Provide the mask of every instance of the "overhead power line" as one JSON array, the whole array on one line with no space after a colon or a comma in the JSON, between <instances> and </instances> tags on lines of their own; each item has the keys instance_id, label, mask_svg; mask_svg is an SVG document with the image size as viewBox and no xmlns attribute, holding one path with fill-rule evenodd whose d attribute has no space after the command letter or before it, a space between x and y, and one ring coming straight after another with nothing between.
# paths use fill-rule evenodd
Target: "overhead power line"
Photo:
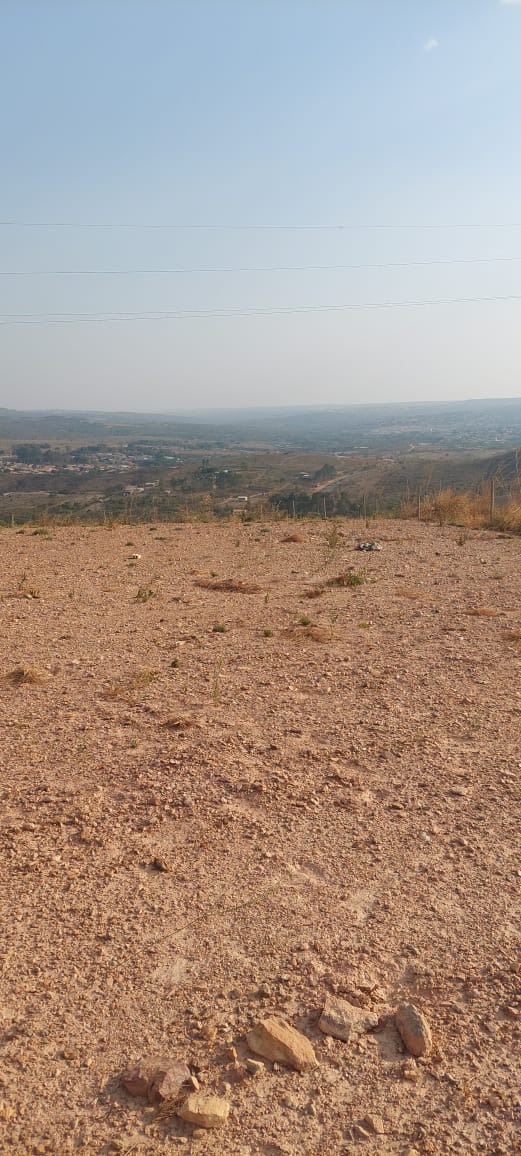
<instances>
[{"instance_id":1,"label":"overhead power line","mask_svg":"<svg viewBox=\"0 0 521 1156\"><path fill-rule=\"evenodd\" d=\"M115 229L199 231L237 231L241 232L256 231L348 231L389 230L432 230L510 228L521 228L521 222L507 222L503 221L487 222L381 223L287 224L220 224L163 222L159 223L143 222L42 221L2 220L0 226L6 228L36 228L93 229Z\"/></svg>"},{"instance_id":2,"label":"overhead power line","mask_svg":"<svg viewBox=\"0 0 521 1156\"><path fill-rule=\"evenodd\" d=\"M462 265L474 264L513 263L521 261L521 256L508 256L506 257L481 257L459 258L341 264L270 265L258 266L218 266L198 267L103 269L60 269L0 270L0 276L10 277L85 276L130 276L153 275L216 274L322 271L347 271L360 270Z\"/></svg>"},{"instance_id":3,"label":"overhead power line","mask_svg":"<svg viewBox=\"0 0 521 1156\"><path fill-rule=\"evenodd\" d=\"M402 301L360 302L334 305L312 306L287 306L253 307L233 309L194 309L166 311L83 314L33 314L3 315L0 321L0 326L19 325L75 324L88 323L131 322L150 320L224 318L317 313L346 311L421 308L444 305L515 301L521 300L521 294L483 296Z\"/></svg>"}]
</instances>

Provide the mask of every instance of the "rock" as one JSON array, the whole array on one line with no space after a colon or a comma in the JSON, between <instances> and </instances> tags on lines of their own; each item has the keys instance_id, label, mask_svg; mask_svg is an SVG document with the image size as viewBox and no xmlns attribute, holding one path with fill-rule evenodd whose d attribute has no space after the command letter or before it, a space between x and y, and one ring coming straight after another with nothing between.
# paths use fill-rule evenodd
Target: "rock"
<instances>
[{"instance_id":1,"label":"rock","mask_svg":"<svg viewBox=\"0 0 521 1156\"><path fill-rule=\"evenodd\" d=\"M177 1115L183 1120L202 1128L214 1128L223 1126L226 1122L229 1114L230 1106L227 1100L219 1096L202 1093L192 1093L177 1111Z\"/></svg>"},{"instance_id":2,"label":"rock","mask_svg":"<svg viewBox=\"0 0 521 1156\"><path fill-rule=\"evenodd\" d=\"M177 1061L165 1056L152 1055L147 1057L143 1057L140 1061L122 1074L121 1081L126 1090L133 1096L147 1096L150 1101L175 1098L179 1093L183 1085L191 1079L190 1069L181 1061Z\"/></svg>"},{"instance_id":3,"label":"rock","mask_svg":"<svg viewBox=\"0 0 521 1156\"><path fill-rule=\"evenodd\" d=\"M327 995L318 1026L323 1033L348 1042L365 1032L377 1026L379 1017L374 1013L353 1005L346 1001L331 995Z\"/></svg>"},{"instance_id":4,"label":"rock","mask_svg":"<svg viewBox=\"0 0 521 1156\"><path fill-rule=\"evenodd\" d=\"M246 1067L250 1075L255 1076L262 1074L266 1070L265 1065L262 1061L248 1058L246 1060Z\"/></svg>"},{"instance_id":5,"label":"rock","mask_svg":"<svg viewBox=\"0 0 521 1156\"><path fill-rule=\"evenodd\" d=\"M383 1135L385 1132L385 1128L383 1118L377 1115L366 1115L362 1121L360 1122L362 1127L369 1132L375 1135Z\"/></svg>"},{"instance_id":6,"label":"rock","mask_svg":"<svg viewBox=\"0 0 521 1156\"><path fill-rule=\"evenodd\" d=\"M406 1080L412 1082L418 1081L420 1077L420 1072L414 1060L409 1060L403 1064L402 1071L402 1077Z\"/></svg>"},{"instance_id":7,"label":"rock","mask_svg":"<svg viewBox=\"0 0 521 1156\"><path fill-rule=\"evenodd\" d=\"M247 1033L247 1041L250 1048L256 1053L271 1061L281 1063L301 1071L319 1066L312 1046L309 1039L295 1029L279 1016L274 1015L263 1020Z\"/></svg>"},{"instance_id":8,"label":"rock","mask_svg":"<svg viewBox=\"0 0 521 1156\"><path fill-rule=\"evenodd\" d=\"M424 1016L413 1004L403 1003L398 1008L395 1018L396 1025L400 1035L408 1051L413 1055L418 1057L429 1053L432 1047L432 1037L430 1028Z\"/></svg>"}]
</instances>

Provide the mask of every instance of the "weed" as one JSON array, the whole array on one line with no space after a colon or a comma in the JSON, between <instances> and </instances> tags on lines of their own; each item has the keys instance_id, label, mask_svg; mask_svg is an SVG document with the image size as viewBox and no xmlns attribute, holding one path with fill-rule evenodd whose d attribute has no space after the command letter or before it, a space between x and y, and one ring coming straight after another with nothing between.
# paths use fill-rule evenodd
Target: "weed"
<instances>
[{"instance_id":1,"label":"weed","mask_svg":"<svg viewBox=\"0 0 521 1156\"><path fill-rule=\"evenodd\" d=\"M514 642L521 642L521 631L511 630L502 632L502 637L506 640Z\"/></svg>"},{"instance_id":2,"label":"weed","mask_svg":"<svg viewBox=\"0 0 521 1156\"><path fill-rule=\"evenodd\" d=\"M201 578L195 580L195 585L201 588L217 591L248 593L255 593L260 591L260 587L255 584L229 578L228 579L218 580L214 578Z\"/></svg>"},{"instance_id":3,"label":"weed","mask_svg":"<svg viewBox=\"0 0 521 1156\"><path fill-rule=\"evenodd\" d=\"M180 664L178 658L174 658L171 662L170 665L172 669L178 669Z\"/></svg>"},{"instance_id":4,"label":"weed","mask_svg":"<svg viewBox=\"0 0 521 1156\"><path fill-rule=\"evenodd\" d=\"M290 626L282 631L283 637L297 641L311 640L317 642L326 642L330 636L322 628L310 625L303 628L299 626Z\"/></svg>"},{"instance_id":5,"label":"weed","mask_svg":"<svg viewBox=\"0 0 521 1156\"><path fill-rule=\"evenodd\" d=\"M14 686L42 684L45 680L45 675L40 671L33 667L20 665L3 676L5 680Z\"/></svg>"},{"instance_id":6,"label":"weed","mask_svg":"<svg viewBox=\"0 0 521 1156\"><path fill-rule=\"evenodd\" d=\"M138 589L135 600L140 602L145 603L150 599L156 595L156 593L154 590L142 587Z\"/></svg>"},{"instance_id":7,"label":"weed","mask_svg":"<svg viewBox=\"0 0 521 1156\"><path fill-rule=\"evenodd\" d=\"M143 670L138 672L131 678L123 682L111 684L104 693L104 697L110 699L120 699L129 701L128 697L132 692L143 689L147 686L159 676L159 672L150 670Z\"/></svg>"},{"instance_id":8,"label":"weed","mask_svg":"<svg viewBox=\"0 0 521 1156\"><path fill-rule=\"evenodd\" d=\"M457 545L461 547L468 541L468 535L465 531L461 531L456 540Z\"/></svg>"},{"instance_id":9,"label":"weed","mask_svg":"<svg viewBox=\"0 0 521 1156\"><path fill-rule=\"evenodd\" d=\"M324 592L324 586L320 585L316 585L305 590L301 595L302 598L313 599L320 597Z\"/></svg>"},{"instance_id":10,"label":"weed","mask_svg":"<svg viewBox=\"0 0 521 1156\"><path fill-rule=\"evenodd\" d=\"M271 637L273 636L273 632L270 628L265 628L263 632L264 637Z\"/></svg>"},{"instance_id":11,"label":"weed","mask_svg":"<svg viewBox=\"0 0 521 1156\"><path fill-rule=\"evenodd\" d=\"M302 615L299 620L299 624L304 627L311 625L311 620L308 616Z\"/></svg>"},{"instance_id":12,"label":"weed","mask_svg":"<svg viewBox=\"0 0 521 1156\"><path fill-rule=\"evenodd\" d=\"M212 632L217 633L226 633L226 627L224 624L220 623L215 623L212 627Z\"/></svg>"},{"instance_id":13,"label":"weed","mask_svg":"<svg viewBox=\"0 0 521 1156\"><path fill-rule=\"evenodd\" d=\"M212 701L215 706L219 705L221 694L220 672L221 668L220 663L216 663L213 670L211 685L211 689Z\"/></svg>"},{"instance_id":14,"label":"weed","mask_svg":"<svg viewBox=\"0 0 521 1156\"><path fill-rule=\"evenodd\" d=\"M334 549L339 545L341 537L343 537L339 524L335 522L326 532L325 539L326 544L330 549Z\"/></svg>"},{"instance_id":15,"label":"weed","mask_svg":"<svg viewBox=\"0 0 521 1156\"><path fill-rule=\"evenodd\" d=\"M217 576L217 572L212 570L211 572L210 570L210 575L212 578L216 578Z\"/></svg>"},{"instance_id":16,"label":"weed","mask_svg":"<svg viewBox=\"0 0 521 1156\"><path fill-rule=\"evenodd\" d=\"M364 568L357 570L351 568L326 581L326 585L330 587L347 587L354 588L367 582L367 574Z\"/></svg>"},{"instance_id":17,"label":"weed","mask_svg":"<svg viewBox=\"0 0 521 1156\"><path fill-rule=\"evenodd\" d=\"M32 536L41 536L46 538L50 538L51 536L46 526L40 526L35 528L32 532Z\"/></svg>"},{"instance_id":18,"label":"weed","mask_svg":"<svg viewBox=\"0 0 521 1156\"><path fill-rule=\"evenodd\" d=\"M187 717L181 717L175 718L166 719L166 721L161 725L166 729L178 732L184 731L195 725L195 720Z\"/></svg>"},{"instance_id":19,"label":"weed","mask_svg":"<svg viewBox=\"0 0 521 1156\"><path fill-rule=\"evenodd\" d=\"M267 605L269 601L269 594L267 591L264 596L264 604Z\"/></svg>"}]
</instances>

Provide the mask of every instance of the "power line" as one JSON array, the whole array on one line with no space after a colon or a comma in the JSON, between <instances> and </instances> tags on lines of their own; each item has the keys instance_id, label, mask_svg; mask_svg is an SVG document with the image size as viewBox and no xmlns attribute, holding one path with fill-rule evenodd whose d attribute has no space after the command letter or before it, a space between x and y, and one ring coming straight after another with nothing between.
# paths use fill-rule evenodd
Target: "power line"
<instances>
[{"instance_id":1,"label":"power line","mask_svg":"<svg viewBox=\"0 0 521 1156\"><path fill-rule=\"evenodd\" d=\"M253 307L233 309L213 309L205 310L197 309L164 311L87 314L34 314L4 315L0 321L0 326L19 325L75 324L88 323L131 322L151 320L225 318L298 314L363 310L402 309L471 303L481 303L515 301L521 300L521 294L431 299L410 301L361 302L335 305L313 306L287 306Z\"/></svg>"},{"instance_id":2,"label":"power line","mask_svg":"<svg viewBox=\"0 0 521 1156\"><path fill-rule=\"evenodd\" d=\"M82 269L0 270L0 276L10 277L85 276L125 276L203 274L221 274L320 271L337 271L464 265L471 264L513 263L521 261L521 256L509 256L507 257L480 257L361 263L343 264L318 264L267 266L180 267L174 268Z\"/></svg>"},{"instance_id":3,"label":"power line","mask_svg":"<svg viewBox=\"0 0 521 1156\"><path fill-rule=\"evenodd\" d=\"M510 228L521 228L521 222L474 222L422 223L347 223L325 224L216 224L194 223L108 222L34 221L2 220L0 227L8 228L51 229L55 228L74 229L113 229L201 231L328 231L409 230L432 230Z\"/></svg>"}]
</instances>

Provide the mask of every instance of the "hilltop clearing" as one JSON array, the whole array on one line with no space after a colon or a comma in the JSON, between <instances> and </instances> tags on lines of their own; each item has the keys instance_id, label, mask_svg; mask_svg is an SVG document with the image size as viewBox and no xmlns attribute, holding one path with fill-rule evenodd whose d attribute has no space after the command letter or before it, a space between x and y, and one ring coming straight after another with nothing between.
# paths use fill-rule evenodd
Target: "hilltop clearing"
<instances>
[{"instance_id":1,"label":"hilltop clearing","mask_svg":"<svg viewBox=\"0 0 521 1156\"><path fill-rule=\"evenodd\" d=\"M223 1153L240 1156L320 1156L360 1152L369 1154L512 1153L521 1147L519 1112L520 992L521 538L397 521L313 522L1 529L0 642L2 990L0 1104L0 1149L24 1153ZM182 1089L152 1103L122 1087L121 1074L149 1055L178 1061ZM275 1016L306 1037L293 1068L253 1050ZM220 1127L197 1127L196 1092L213 1097L206 1116ZM403 1004L413 1004L425 1019L404 1025ZM378 541L381 550L357 550L363 539Z\"/></svg>"}]
</instances>

